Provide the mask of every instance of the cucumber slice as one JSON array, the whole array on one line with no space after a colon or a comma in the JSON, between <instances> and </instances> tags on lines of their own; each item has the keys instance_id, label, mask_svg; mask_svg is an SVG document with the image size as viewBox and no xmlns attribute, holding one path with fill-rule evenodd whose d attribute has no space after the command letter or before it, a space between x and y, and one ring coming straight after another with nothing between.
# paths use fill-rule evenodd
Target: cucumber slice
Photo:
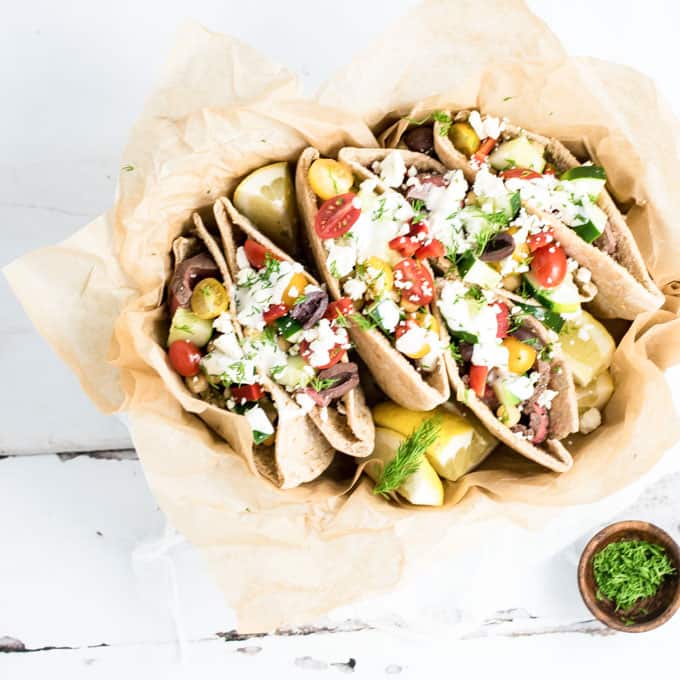
<instances>
[{"instance_id":1,"label":"cucumber slice","mask_svg":"<svg viewBox=\"0 0 680 680\"><path fill-rule=\"evenodd\" d=\"M606 173L603 167L591 165L586 165L568 169L560 177L561 180L570 182L576 193L593 197L596 200L602 192L607 180Z\"/></svg>"},{"instance_id":2,"label":"cucumber slice","mask_svg":"<svg viewBox=\"0 0 680 680\"><path fill-rule=\"evenodd\" d=\"M587 220L585 223L572 227L577 234L584 240L589 243L597 239L604 231L608 219L607 214L596 205L585 200L583 206L583 211Z\"/></svg>"},{"instance_id":3,"label":"cucumber slice","mask_svg":"<svg viewBox=\"0 0 680 680\"><path fill-rule=\"evenodd\" d=\"M296 320L288 316L284 316L275 320L275 324L280 334L287 340L291 342L296 342L299 335L301 335L302 325Z\"/></svg>"},{"instance_id":4,"label":"cucumber slice","mask_svg":"<svg viewBox=\"0 0 680 680\"><path fill-rule=\"evenodd\" d=\"M544 156L544 146L536 142L531 142L523 135L513 139L502 143L493 151L489 157L489 161L492 167L499 171L513 167L526 168L537 172L542 173L546 163Z\"/></svg>"},{"instance_id":5,"label":"cucumber slice","mask_svg":"<svg viewBox=\"0 0 680 680\"><path fill-rule=\"evenodd\" d=\"M566 321L558 314L549 310L544 307L522 303L517 303L518 306L524 311L533 316L544 325L557 333L561 331Z\"/></svg>"},{"instance_id":6,"label":"cucumber slice","mask_svg":"<svg viewBox=\"0 0 680 680\"><path fill-rule=\"evenodd\" d=\"M468 267L466 272L463 276L463 281L469 284L474 284L488 288L496 288L500 283L502 278L500 273L484 262L480 260L474 260L471 266Z\"/></svg>"},{"instance_id":7,"label":"cucumber slice","mask_svg":"<svg viewBox=\"0 0 680 680\"><path fill-rule=\"evenodd\" d=\"M307 363L301 356L288 356L286 364L282 369L276 371L272 371L272 375L275 381L285 387L292 389L305 387L309 383L311 376L306 369Z\"/></svg>"},{"instance_id":8,"label":"cucumber slice","mask_svg":"<svg viewBox=\"0 0 680 680\"><path fill-rule=\"evenodd\" d=\"M534 296L540 303L544 305L550 310L559 314L576 312L581 308L580 295L578 289L573 281L571 277L566 277L560 285L553 288L545 288L539 285L531 271L524 274L524 278L532 290Z\"/></svg>"},{"instance_id":9,"label":"cucumber slice","mask_svg":"<svg viewBox=\"0 0 680 680\"><path fill-rule=\"evenodd\" d=\"M171 325L167 342L168 346L178 340L187 340L192 342L198 347L203 347L208 343L211 337L213 329L213 319L202 319L189 310L184 308L178 308L175 313Z\"/></svg>"},{"instance_id":10,"label":"cucumber slice","mask_svg":"<svg viewBox=\"0 0 680 680\"><path fill-rule=\"evenodd\" d=\"M516 191L499 197L494 197L492 202L496 211L504 212L509 221L514 219L518 213L521 207L521 201L520 192Z\"/></svg>"}]
</instances>

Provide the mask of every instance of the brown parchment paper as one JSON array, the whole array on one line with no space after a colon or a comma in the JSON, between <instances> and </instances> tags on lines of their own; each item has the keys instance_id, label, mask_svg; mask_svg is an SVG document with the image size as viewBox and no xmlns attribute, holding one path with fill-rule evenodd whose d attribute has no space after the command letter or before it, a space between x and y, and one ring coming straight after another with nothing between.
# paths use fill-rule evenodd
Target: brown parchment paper
<instances>
[{"instance_id":1,"label":"brown parchment paper","mask_svg":"<svg viewBox=\"0 0 680 680\"><path fill-rule=\"evenodd\" d=\"M151 96L125 151L118 196L114 208L61 244L30 253L8 266L4 273L38 329L79 377L86 392L103 411L128 410L133 439L151 488L173 525L197 546L236 614L242 631L265 631L284 624L304 623L340 605L392 589L426 572L427 564L479 549L480 540L509 521L537 529L561 507L598 501L642 477L680 437L680 427L662 371L680 361L680 205L678 157L680 129L649 79L630 69L598 61L569 59L554 35L518 1L486 1L482 31L477 1L428 1L398 21L322 89L316 102L302 99L297 77L243 44L191 24L181 30L158 88ZM373 496L365 479L350 494L326 479L297 489L281 492L255 475L248 449L249 433L242 421L190 397L167 366L162 344L168 323L158 306L170 264L169 245L196 211L232 189L238 177L271 160L294 159L308 143L330 154L343 145L376 146L372 127L386 124L407 111L423 112L443 107L479 106L542 133L557 136L577 151L585 149L606 167L616 196L629 210L629 221L653 275L668 295L665 309L637 317L621 341L612 366L617 391L605 410L605 425L588 438L573 437L574 468L562 475L545 472L512 452L500 451L461 481L447 486L445 507L433 509L391 505ZM217 433L229 435L229 445Z\"/></svg>"}]
</instances>

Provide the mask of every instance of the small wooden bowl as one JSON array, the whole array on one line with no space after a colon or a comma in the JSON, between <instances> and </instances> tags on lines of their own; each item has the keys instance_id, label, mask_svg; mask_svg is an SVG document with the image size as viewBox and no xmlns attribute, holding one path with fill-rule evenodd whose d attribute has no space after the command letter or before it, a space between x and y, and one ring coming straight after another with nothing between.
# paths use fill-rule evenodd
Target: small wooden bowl
<instances>
[{"instance_id":1,"label":"small wooden bowl","mask_svg":"<svg viewBox=\"0 0 680 680\"><path fill-rule=\"evenodd\" d=\"M623 521L608 526L595 535L587 544L581 556L578 569L578 584L583 600L590 611L599 621L616 630L632 633L646 632L664 624L674 615L680 606L680 549L677 543L664 531L655 525L641 521ZM597 600L597 585L595 581L592 563L595 555L609 544L621 540L645 540L662 546L675 566L676 574L665 578L660 589L654 597L643 600L634 609L646 611L636 615L634 610L626 616L615 612L615 606L610 600ZM625 623L631 619L634 623Z\"/></svg>"}]
</instances>

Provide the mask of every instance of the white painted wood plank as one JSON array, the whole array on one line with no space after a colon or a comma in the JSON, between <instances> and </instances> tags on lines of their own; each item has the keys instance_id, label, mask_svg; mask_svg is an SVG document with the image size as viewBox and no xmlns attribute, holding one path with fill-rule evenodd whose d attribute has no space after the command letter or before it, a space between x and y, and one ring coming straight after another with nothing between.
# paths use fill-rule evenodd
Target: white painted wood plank
<instances>
[{"instance_id":1,"label":"white painted wood plank","mask_svg":"<svg viewBox=\"0 0 680 680\"><path fill-rule=\"evenodd\" d=\"M59 240L109 207L127 133L158 73L176 26L186 17L187 5L179 0L140 3L129 0L96 6L82 0L69 3L68 10L58 3L31 0L13 5L0 26L0 58L3 86L0 128L11 132L0 140L0 220L4 228L0 266L30 249ZM116 421L100 416L81 394L76 383L45 346L10 295L5 281L0 279L0 323L5 330L0 349L6 388L0 395L0 451L17 453L126 447L130 440ZM313 0L294 0L280 4L243 3L239 1L196 0L191 3L191 16L217 31L230 32L299 72L309 93L384 27L387 19L415 4L415 0L352 0L334 5L332 22ZM663 1L617 3L615 12L609 3L551 0L533 0L529 5L556 30L572 52L616 60L638 67L654 77L680 112L680 95L674 61L668 58L668 46L674 42L680 6ZM338 49L327 49L335 39Z\"/></svg>"}]
</instances>

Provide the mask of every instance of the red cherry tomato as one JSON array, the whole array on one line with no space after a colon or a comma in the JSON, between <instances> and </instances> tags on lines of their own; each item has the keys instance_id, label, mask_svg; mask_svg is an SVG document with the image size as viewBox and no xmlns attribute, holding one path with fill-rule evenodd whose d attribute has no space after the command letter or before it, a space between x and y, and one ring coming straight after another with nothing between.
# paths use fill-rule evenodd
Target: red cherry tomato
<instances>
[{"instance_id":1,"label":"red cherry tomato","mask_svg":"<svg viewBox=\"0 0 680 680\"><path fill-rule=\"evenodd\" d=\"M510 326L510 319L508 306L503 302L499 302L495 304L499 309L496 315L497 325L497 331L496 338L504 338L507 336Z\"/></svg>"},{"instance_id":2,"label":"red cherry tomato","mask_svg":"<svg viewBox=\"0 0 680 680\"><path fill-rule=\"evenodd\" d=\"M265 265L267 252L268 254L275 259L280 259L279 257L260 244L249 238L244 243L245 254L252 267L259 269Z\"/></svg>"},{"instance_id":3,"label":"red cherry tomato","mask_svg":"<svg viewBox=\"0 0 680 680\"><path fill-rule=\"evenodd\" d=\"M526 243L532 253L546 245L555 241L555 236L552 229L547 229L547 230L538 232L529 236Z\"/></svg>"},{"instance_id":4,"label":"red cherry tomato","mask_svg":"<svg viewBox=\"0 0 680 680\"><path fill-rule=\"evenodd\" d=\"M477 151L473 156L473 159L480 165L487 157L493 149L496 144L496 139L489 137L484 139L481 144Z\"/></svg>"},{"instance_id":5,"label":"red cherry tomato","mask_svg":"<svg viewBox=\"0 0 680 680\"><path fill-rule=\"evenodd\" d=\"M355 194L350 192L345 194L339 195L325 201L321 206L316 216L315 223L315 230L318 236L324 239L338 238L349 231L354 223L358 220L361 210L353 205Z\"/></svg>"},{"instance_id":6,"label":"red cherry tomato","mask_svg":"<svg viewBox=\"0 0 680 680\"><path fill-rule=\"evenodd\" d=\"M320 366L312 366L320 371L331 367L340 361L346 353L346 349L339 345L337 345L330 349L329 354L330 359L328 363ZM300 354L311 366L310 358L312 354L312 351L307 340L303 340L300 344Z\"/></svg>"},{"instance_id":7,"label":"red cherry tomato","mask_svg":"<svg viewBox=\"0 0 680 680\"><path fill-rule=\"evenodd\" d=\"M564 280L567 270L567 260L565 252L560 246L554 245L546 245L535 251L531 263L531 269L540 286L547 288L553 288L558 286Z\"/></svg>"},{"instance_id":8,"label":"red cherry tomato","mask_svg":"<svg viewBox=\"0 0 680 680\"><path fill-rule=\"evenodd\" d=\"M347 317L353 313L354 309L353 304L351 299L347 297L344 297L329 303L324 316L327 320L334 321L340 317Z\"/></svg>"},{"instance_id":9,"label":"red cherry tomato","mask_svg":"<svg viewBox=\"0 0 680 680\"><path fill-rule=\"evenodd\" d=\"M263 314L263 318L266 324L270 324L277 319L282 317L286 315L288 311L288 307L284 304L276 304L272 305L265 310Z\"/></svg>"},{"instance_id":10,"label":"red cherry tomato","mask_svg":"<svg viewBox=\"0 0 680 680\"><path fill-rule=\"evenodd\" d=\"M257 384L250 385L242 385L230 387L231 397L237 401L257 401L264 396L264 391L261 385Z\"/></svg>"},{"instance_id":11,"label":"red cherry tomato","mask_svg":"<svg viewBox=\"0 0 680 680\"><path fill-rule=\"evenodd\" d=\"M557 173L556 169L553 165L549 164L545 164L547 165L544 167L543 175L556 175Z\"/></svg>"},{"instance_id":12,"label":"red cherry tomato","mask_svg":"<svg viewBox=\"0 0 680 680\"><path fill-rule=\"evenodd\" d=\"M389 243L389 247L397 252L404 257L409 257L415 254L416 251L420 248L421 242L411 234L403 236L399 236L390 240Z\"/></svg>"},{"instance_id":13,"label":"red cherry tomato","mask_svg":"<svg viewBox=\"0 0 680 680\"><path fill-rule=\"evenodd\" d=\"M486 382L489 370L487 366L481 366L473 365L470 367L469 378L470 388L475 392L478 397L482 398L485 392Z\"/></svg>"},{"instance_id":14,"label":"red cherry tomato","mask_svg":"<svg viewBox=\"0 0 680 680\"><path fill-rule=\"evenodd\" d=\"M429 304L433 300L434 294L434 283L433 278L428 268L422 263L413 259L403 259L393 267L394 279L394 285L400 292L402 298L414 305L420 306Z\"/></svg>"},{"instance_id":15,"label":"red cherry tomato","mask_svg":"<svg viewBox=\"0 0 680 680\"><path fill-rule=\"evenodd\" d=\"M176 372L185 377L191 377L197 375L200 370L201 353L196 345L190 341L186 340L177 340L170 345L168 352L169 360L171 365Z\"/></svg>"},{"instance_id":16,"label":"red cherry tomato","mask_svg":"<svg viewBox=\"0 0 680 680\"><path fill-rule=\"evenodd\" d=\"M433 239L429 242L422 246L416 251L415 256L418 259L425 259L442 257L445 253L444 245L437 239Z\"/></svg>"},{"instance_id":17,"label":"red cherry tomato","mask_svg":"<svg viewBox=\"0 0 680 680\"><path fill-rule=\"evenodd\" d=\"M500 173L500 177L503 179L520 179L527 180L539 178L543 175L530 169L522 168L510 168L512 169L505 170Z\"/></svg>"}]
</instances>

